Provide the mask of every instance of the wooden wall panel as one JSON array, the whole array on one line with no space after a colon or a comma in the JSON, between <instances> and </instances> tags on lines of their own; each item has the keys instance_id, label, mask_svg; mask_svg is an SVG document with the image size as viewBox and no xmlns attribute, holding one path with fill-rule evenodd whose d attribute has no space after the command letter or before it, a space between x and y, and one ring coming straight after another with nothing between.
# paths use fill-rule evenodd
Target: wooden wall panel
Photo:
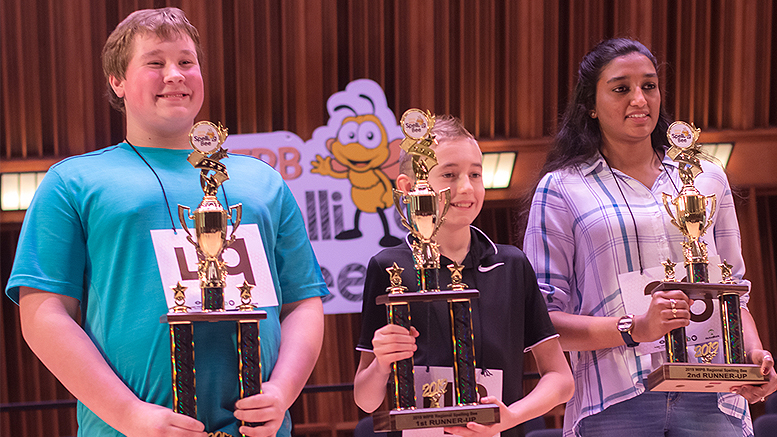
<instances>
[{"instance_id":1,"label":"wooden wall panel","mask_svg":"<svg viewBox=\"0 0 777 437\"><path fill-rule=\"evenodd\" d=\"M67 391L50 373L34 355L21 338L18 307L4 296L0 300L0 366L0 404L74 399ZM72 436L76 435L75 410L71 409L49 409L30 411L13 411L0 413L0 436ZM6 284L20 228L19 224L0 228L0 283Z\"/></svg>"},{"instance_id":2,"label":"wooden wall panel","mask_svg":"<svg viewBox=\"0 0 777 437\"><path fill-rule=\"evenodd\" d=\"M123 138L122 116L110 110L104 99L105 87L98 59L106 34L128 13L137 8L171 4L183 7L202 34L206 55L204 70L208 91L201 117L221 121L235 133L287 129L305 138L326 121L325 99L355 78L370 77L385 87L391 107L398 113L413 105L459 115L480 139L510 138L531 139L551 135L573 84L579 59L599 40L613 36L632 36L651 46L663 65L660 79L669 111L706 129L748 129L768 127L776 119L772 76L775 5L773 1L642 0L569 2L565 1L443 0L412 2L397 0L263 0L176 1L124 0L118 2L34 0L5 0L1 3L3 36L0 49L3 64L0 154L4 160L66 156L103 147Z\"/></svg>"},{"instance_id":3,"label":"wooden wall panel","mask_svg":"<svg viewBox=\"0 0 777 437\"><path fill-rule=\"evenodd\" d=\"M109 108L99 57L107 34L134 9L171 5L183 8L201 35L206 56L202 63L207 92L200 118L223 122L233 134L289 129L305 140L327 120L326 99L353 80L366 77L383 85L389 106L398 114L411 106L458 115L488 150L520 150L513 189L490 194L500 208L484 211L480 224L500 240L516 243L511 207L536 174L574 83L580 58L598 41L613 36L633 36L652 48L662 65L659 72L665 106L676 118L694 122L707 133L720 131L733 140L757 131L757 139L736 150L730 166L744 185L762 190L777 186L776 177L758 177L747 169L777 160L777 87L772 73L777 68L775 20L777 4L774 0L546 0L437 0L416 2L404 0L81 0L0 0L0 165L3 171L45 169L54 160L115 144L124 137L124 116ZM25 349L13 320L5 315L15 307L3 296L3 358L0 370L0 403L68 396ZM353 348L359 328L359 315L327 316L324 351L310 382L318 385L351 382L357 357ZM361 415L351 401L351 392L303 395L293 409L299 434L346 434ZM763 217L772 205L743 203L741 217L750 229L771 228L774 219ZM39 425L47 413L25 413L12 417L19 422L11 435L44 435ZM754 267L751 272L767 291L777 292L773 272ZM746 256L751 266L773 256L773 249L749 249ZM3 237L1 269L6 275L15 242ZM45 435L72 433L72 410L57 413L63 428ZM22 214L0 214L0 223L16 223ZM0 415L0 434L7 435L9 414ZM742 233L748 246L757 243L759 234ZM762 296L759 301L775 312L775 302ZM774 326L769 324L769 339L777 338Z\"/></svg>"}]
</instances>

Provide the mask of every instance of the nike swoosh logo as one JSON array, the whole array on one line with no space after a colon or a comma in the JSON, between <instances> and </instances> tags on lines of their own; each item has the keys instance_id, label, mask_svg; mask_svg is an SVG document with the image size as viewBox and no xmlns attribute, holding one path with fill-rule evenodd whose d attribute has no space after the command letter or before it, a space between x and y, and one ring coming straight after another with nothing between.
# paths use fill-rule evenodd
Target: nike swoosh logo
<instances>
[{"instance_id":1,"label":"nike swoosh logo","mask_svg":"<svg viewBox=\"0 0 777 437\"><path fill-rule=\"evenodd\" d=\"M497 267L504 265L504 263L500 262L487 267L481 266L483 265L478 266L478 271L484 273L492 270Z\"/></svg>"}]
</instances>

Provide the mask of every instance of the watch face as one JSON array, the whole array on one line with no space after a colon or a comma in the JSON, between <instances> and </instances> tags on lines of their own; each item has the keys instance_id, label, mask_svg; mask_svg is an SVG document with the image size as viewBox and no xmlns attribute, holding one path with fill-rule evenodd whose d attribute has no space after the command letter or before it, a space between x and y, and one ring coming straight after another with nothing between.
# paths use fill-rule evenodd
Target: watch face
<instances>
[{"instance_id":1,"label":"watch face","mask_svg":"<svg viewBox=\"0 0 777 437\"><path fill-rule=\"evenodd\" d=\"M628 332L631 330L633 323L633 318L630 316L625 316L618 320L618 330L622 332Z\"/></svg>"}]
</instances>

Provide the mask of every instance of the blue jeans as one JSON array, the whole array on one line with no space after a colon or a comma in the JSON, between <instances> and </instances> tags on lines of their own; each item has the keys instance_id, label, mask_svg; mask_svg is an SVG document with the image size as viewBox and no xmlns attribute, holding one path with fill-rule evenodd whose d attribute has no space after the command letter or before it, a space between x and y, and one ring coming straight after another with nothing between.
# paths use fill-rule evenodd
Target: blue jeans
<instances>
[{"instance_id":1,"label":"blue jeans","mask_svg":"<svg viewBox=\"0 0 777 437\"><path fill-rule=\"evenodd\" d=\"M611 406L601 412L583 419L578 426L582 436L625 437L743 437L742 421L721 412L717 405L717 394L711 393L645 392L639 396Z\"/></svg>"}]
</instances>

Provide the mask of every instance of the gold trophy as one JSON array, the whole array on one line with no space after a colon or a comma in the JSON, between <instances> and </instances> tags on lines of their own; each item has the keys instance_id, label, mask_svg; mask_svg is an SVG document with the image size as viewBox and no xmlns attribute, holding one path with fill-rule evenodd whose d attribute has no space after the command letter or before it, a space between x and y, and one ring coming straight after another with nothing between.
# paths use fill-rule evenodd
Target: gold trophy
<instances>
[{"instance_id":1,"label":"gold trophy","mask_svg":"<svg viewBox=\"0 0 777 437\"><path fill-rule=\"evenodd\" d=\"M261 367L259 341L259 321L266 318L266 312L256 310L256 306L251 303L251 289L253 285L246 282L240 287L241 305L235 310L224 310L224 288L226 284L226 265L222 258L223 251L235 241L235 232L240 223L243 205L237 204L225 210L217 198L218 189L224 181L229 179L225 165L219 161L228 156L222 145L227 136L227 129L206 121L195 123L190 132L190 143L194 149L187 159L195 168L200 169L200 180L204 195L202 202L192 214L186 206L179 205L179 219L189 241L196 249L198 257L198 272L202 301L202 311L194 311L185 304L185 287L179 283L173 288L176 305L160 321L170 324L174 411L196 418L197 414L195 386L194 351L193 336L194 322L210 322L233 321L238 322L237 334L238 338L240 397L247 397L261 392ZM227 220L234 220L232 232L227 239ZM195 223L195 236L191 234L186 218Z\"/></svg>"},{"instance_id":2,"label":"gold trophy","mask_svg":"<svg viewBox=\"0 0 777 437\"><path fill-rule=\"evenodd\" d=\"M701 152L696 142L701 130L684 122L676 121L669 126L667 137L672 146L666 153L679 164L679 173L683 186L677 198L663 192L663 202L674 226L678 228L686 240L682 243L687 282L677 282L674 276L674 264L670 259L664 263L666 275L664 281L647 294L661 290L682 290L693 300L718 299L720 303L724 357L725 364L714 364L710 362L718 351L708 351L698 354L702 362L698 364L688 363L687 341L684 327L666 333L665 342L668 362L652 372L647 379L647 389L655 391L719 392L729 392L731 387L747 384L761 384L767 382L758 365L748 364L744 348L740 305L740 296L748 291L747 285L736 284L731 275L731 266L724 261L720 266L723 278L723 283L709 283L707 245L701 238L712 223L716 208L716 196L703 196L694 185L694 180L702 171L698 156Z\"/></svg>"},{"instance_id":3,"label":"gold trophy","mask_svg":"<svg viewBox=\"0 0 777 437\"><path fill-rule=\"evenodd\" d=\"M390 411L376 411L373 416L375 431L392 431L449 426L463 426L472 421L484 424L499 423L499 407L492 404L479 404L475 371L475 358L470 299L478 297L479 292L461 283L461 266L451 264L452 280L448 290L440 290L439 282L440 252L435 236L443 221L450 204L450 192L448 188L436 194L428 182L429 171L438 163L431 147L435 142L431 131L435 120L431 113L411 108L401 118L400 124L406 137L401 144L402 149L411 156L415 180L412 189L406 194L394 189L394 202L404 225L413 236L412 251L419 292L410 292L402 285L401 272L405 269L395 264L387 269L391 284L386 294L376 297L377 305L386 305L388 322L410 329L411 319L409 303L416 302L448 301L454 357L454 406L439 407L439 400L447 384L437 381L434 387L424 387L424 395L429 398L431 408L417 408L412 357L393 363L387 389Z\"/></svg>"},{"instance_id":4,"label":"gold trophy","mask_svg":"<svg viewBox=\"0 0 777 437\"><path fill-rule=\"evenodd\" d=\"M186 221L188 207L179 205L178 209L180 222L187 235L187 240L196 247L199 258L198 273L202 295L202 311L224 311L223 293L226 277L225 263L221 258L222 251L235 241L235 232L239 226L242 215L242 203L230 207L231 215L224 209L217 198L219 186L228 179L226 167L219 161L227 156L227 151L220 146L227 138L227 129L206 121L195 123L190 133L190 142L195 150L189 155L188 160L194 167L201 170L200 177L202 188L205 194L202 201L193 214L188 214L188 218L195 222L196 240L192 237ZM230 238L226 238L228 220L235 220Z\"/></svg>"}]
</instances>

